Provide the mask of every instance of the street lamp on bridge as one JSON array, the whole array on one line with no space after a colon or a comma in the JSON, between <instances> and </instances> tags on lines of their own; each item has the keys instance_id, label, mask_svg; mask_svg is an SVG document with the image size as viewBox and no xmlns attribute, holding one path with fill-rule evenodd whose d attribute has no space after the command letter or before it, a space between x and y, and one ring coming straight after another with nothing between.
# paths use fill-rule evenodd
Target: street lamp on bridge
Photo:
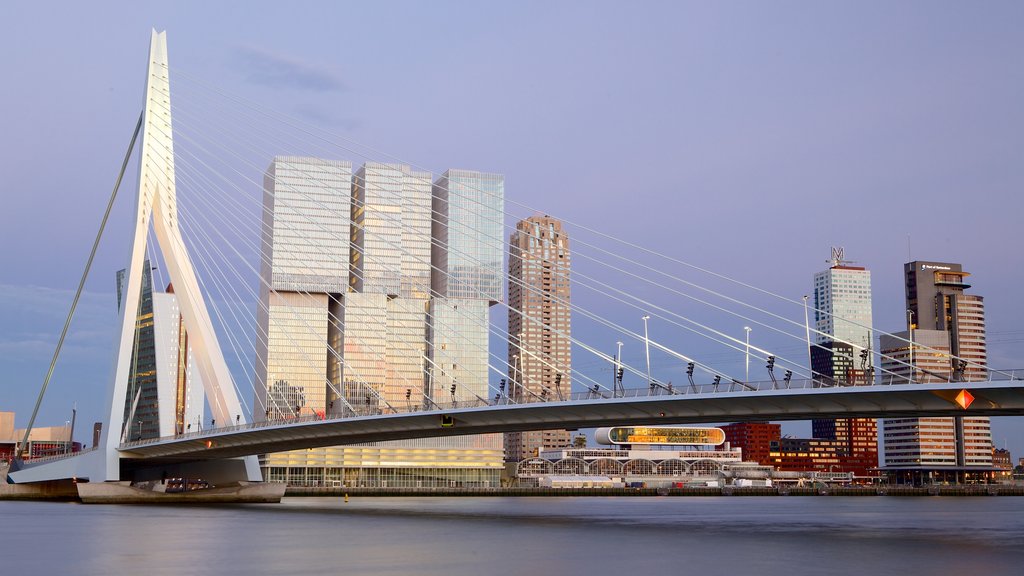
<instances>
[{"instance_id":1,"label":"street lamp on bridge","mask_svg":"<svg viewBox=\"0 0 1024 576\"><path fill-rule=\"evenodd\" d=\"M652 382L651 374L649 341L648 328L648 321L651 317L645 314L642 318L644 325L645 352L646 356L646 361L648 384L650 386Z\"/></svg>"}]
</instances>

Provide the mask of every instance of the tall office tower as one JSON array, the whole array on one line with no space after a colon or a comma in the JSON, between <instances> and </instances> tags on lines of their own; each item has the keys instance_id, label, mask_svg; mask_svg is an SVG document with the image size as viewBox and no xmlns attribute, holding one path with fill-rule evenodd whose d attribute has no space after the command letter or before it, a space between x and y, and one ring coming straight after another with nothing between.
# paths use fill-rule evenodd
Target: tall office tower
<instances>
[{"instance_id":1,"label":"tall office tower","mask_svg":"<svg viewBox=\"0 0 1024 576\"><path fill-rule=\"evenodd\" d=\"M424 403L427 311L431 276L431 173L411 170L407 165L367 163L355 173L352 185L351 234L349 292L341 300L334 315L339 322L336 338L342 343L343 358L332 371L341 376L341 386L346 402L354 408L385 409L389 411L408 411Z\"/></svg>"},{"instance_id":2,"label":"tall office tower","mask_svg":"<svg viewBox=\"0 0 1024 576\"><path fill-rule=\"evenodd\" d=\"M452 169L447 171L433 183L432 208L433 213L431 259L433 266L431 276L432 297L428 319L428 391L435 400L451 396L457 401L477 397L485 399L489 396L487 368L490 364L488 342L489 306L503 300L504 257L503 232L504 206L504 176Z\"/></svg>"},{"instance_id":3,"label":"tall office tower","mask_svg":"<svg viewBox=\"0 0 1024 576\"><path fill-rule=\"evenodd\" d=\"M870 270L852 265L844 260L844 249L832 248L831 266L814 277L814 311L817 345L811 348L812 371L823 384L835 386L868 385L875 379L872 364L872 303ZM878 465L877 430L876 420L869 418L848 419L816 419L812 421L812 437L842 442L844 471L852 471L861 476Z\"/></svg>"},{"instance_id":4,"label":"tall office tower","mask_svg":"<svg viewBox=\"0 0 1024 576\"><path fill-rule=\"evenodd\" d=\"M872 342L871 273L863 267L850 266L844 259L843 248L832 248L831 268L815 274L814 281L815 335L816 345L811 348L812 368L817 378L827 385L865 385L869 383Z\"/></svg>"},{"instance_id":5,"label":"tall office tower","mask_svg":"<svg viewBox=\"0 0 1024 576\"><path fill-rule=\"evenodd\" d=\"M434 215L432 257L432 288L434 295L446 298L484 299L494 303L502 301L504 271L503 266L504 176L455 169L447 171L434 182L432 210Z\"/></svg>"},{"instance_id":6,"label":"tall office tower","mask_svg":"<svg viewBox=\"0 0 1024 576\"><path fill-rule=\"evenodd\" d=\"M355 173L352 188L352 240L349 284L354 292L384 294L409 298L427 298L430 294L431 268L432 194L431 173L411 170L408 166L395 164L367 163Z\"/></svg>"},{"instance_id":7,"label":"tall office tower","mask_svg":"<svg viewBox=\"0 0 1024 576\"><path fill-rule=\"evenodd\" d=\"M149 261L144 260L139 309L127 395L125 401L125 426L122 437L130 440L167 436L201 428L204 409L203 389L198 370L193 368L193 359L186 332L172 287L165 292L153 291L153 269ZM121 269L117 274L117 295L119 308L122 302L126 271Z\"/></svg>"},{"instance_id":8,"label":"tall office tower","mask_svg":"<svg viewBox=\"0 0 1024 576\"><path fill-rule=\"evenodd\" d=\"M144 260L143 267L141 290L135 330L135 340L133 344L132 361L125 400L122 439L133 440L160 437L160 421L154 337L152 272L149 260ZM117 291L117 303L119 312L124 301L123 292L127 279L126 270L122 269L116 273Z\"/></svg>"},{"instance_id":9,"label":"tall office tower","mask_svg":"<svg viewBox=\"0 0 1024 576\"><path fill-rule=\"evenodd\" d=\"M168 285L165 292L154 292L152 296L157 382L173 382L173 386L159 386L158 394L160 409L160 436L184 433L198 429L201 425L205 401L202 381L199 370L195 368L192 350L173 286Z\"/></svg>"},{"instance_id":10,"label":"tall office tower","mask_svg":"<svg viewBox=\"0 0 1024 576\"><path fill-rule=\"evenodd\" d=\"M366 163L353 174L348 163L298 158L276 158L265 178L264 268L266 308L259 320L269 334L257 363L261 381L269 385L267 418L286 418L324 412L334 415L399 412L420 409L427 401L429 310L451 301L431 298L432 191L431 175L399 164ZM300 485L429 486L496 485L502 465L500 435L391 442L266 454L262 464L267 478ZM476 354L483 350L483 375L469 371L477 357L458 352L453 368L468 391L481 384L486 395L487 298L456 306L462 320L474 305L482 308L467 326L448 319L441 324L468 342L461 345ZM459 352L459 346L445 341L443 349Z\"/></svg>"},{"instance_id":11,"label":"tall office tower","mask_svg":"<svg viewBox=\"0 0 1024 576\"><path fill-rule=\"evenodd\" d=\"M510 236L509 253L509 300L508 333L509 394L516 402L529 402L569 395L571 391L571 359L570 250L569 239L559 220L546 216L535 216L520 221ZM564 429L510 433L505 435L506 461L517 461L537 456L541 450L564 448L570 444L570 432Z\"/></svg>"},{"instance_id":12,"label":"tall office tower","mask_svg":"<svg viewBox=\"0 0 1024 576\"><path fill-rule=\"evenodd\" d=\"M968 275L958 263L914 261L904 265L908 330L881 338L882 367L893 374L893 382L973 381L987 379L987 361L983 297L963 293L971 286L964 281ZM957 417L953 418L908 418L883 420L883 442L885 466L901 478L915 481L962 480L990 474L992 466L992 449L990 425L988 417Z\"/></svg>"},{"instance_id":13,"label":"tall office tower","mask_svg":"<svg viewBox=\"0 0 1024 576\"><path fill-rule=\"evenodd\" d=\"M264 177L260 303L258 310L256 384L255 417L271 419L323 413L327 407L327 372L324 359L336 356L329 350L329 299L347 290L349 271L349 249L352 175L350 162L296 157L275 157Z\"/></svg>"}]
</instances>

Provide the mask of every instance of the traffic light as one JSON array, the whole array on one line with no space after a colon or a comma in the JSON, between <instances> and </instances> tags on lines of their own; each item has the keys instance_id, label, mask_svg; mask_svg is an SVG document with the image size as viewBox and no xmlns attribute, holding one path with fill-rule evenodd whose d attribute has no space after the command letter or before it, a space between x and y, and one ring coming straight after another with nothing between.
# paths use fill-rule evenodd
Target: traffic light
<instances>
[{"instance_id":1,"label":"traffic light","mask_svg":"<svg viewBox=\"0 0 1024 576\"><path fill-rule=\"evenodd\" d=\"M690 361L687 365L687 375L691 377L694 373L695 363Z\"/></svg>"},{"instance_id":2,"label":"traffic light","mask_svg":"<svg viewBox=\"0 0 1024 576\"><path fill-rule=\"evenodd\" d=\"M774 368L775 363L776 359L774 355L769 355L767 358L767 363L766 368L771 372Z\"/></svg>"},{"instance_id":3,"label":"traffic light","mask_svg":"<svg viewBox=\"0 0 1024 576\"><path fill-rule=\"evenodd\" d=\"M624 374L624 368L620 366L617 370L616 377L617 381L620 383L622 382Z\"/></svg>"}]
</instances>

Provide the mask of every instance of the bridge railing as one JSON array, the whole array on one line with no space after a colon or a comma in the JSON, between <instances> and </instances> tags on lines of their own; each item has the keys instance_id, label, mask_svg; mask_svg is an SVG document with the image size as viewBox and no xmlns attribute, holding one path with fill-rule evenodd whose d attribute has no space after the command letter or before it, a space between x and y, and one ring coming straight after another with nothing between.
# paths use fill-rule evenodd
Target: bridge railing
<instances>
[{"instance_id":1,"label":"bridge railing","mask_svg":"<svg viewBox=\"0 0 1024 576\"><path fill-rule=\"evenodd\" d=\"M22 461L27 468L33 465L62 460L82 455L93 451L98 448L94 445L93 447L76 451L56 454L40 457L36 457Z\"/></svg>"},{"instance_id":2,"label":"bridge railing","mask_svg":"<svg viewBox=\"0 0 1024 576\"><path fill-rule=\"evenodd\" d=\"M823 389L833 388L899 385L910 383L906 379L887 375L873 381L861 378L848 382L837 382L822 378L747 382L727 381L676 386L671 383L653 382L648 386L614 391L603 389L592 389L561 394L549 393L539 399L531 397L529 402L521 401L507 395L498 395L492 398L457 399L449 402L431 402L427 405L412 404L395 408L375 405L346 407L343 412L269 419L243 424L212 427L172 436L133 440L121 444L121 449L173 440L184 440L243 430L252 430L304 423L344 420L354 418L373 416L423 413L482 407L510 406L548 402L575 402L608 400L622 398L635 398L696 395L709 395L740 391L754 392L776 390ZM1024 369L990 371L989 380L995 381L1024 380ZM941 378L932 373L925 381L913 382L922 384L948 382L953 382L952 377Z\"/></svg>"}]
</instances>

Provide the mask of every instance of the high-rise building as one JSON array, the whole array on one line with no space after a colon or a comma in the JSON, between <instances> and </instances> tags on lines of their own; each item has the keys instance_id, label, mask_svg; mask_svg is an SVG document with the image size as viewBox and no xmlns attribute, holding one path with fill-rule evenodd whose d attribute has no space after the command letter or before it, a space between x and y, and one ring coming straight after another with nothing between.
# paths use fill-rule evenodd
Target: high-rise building
<instances>
[{"instance_id":1,"label":"high-rise building","mask_svg":"<svg viewBox=\"0 0 1024 576\"><path fill-rule=\"evenodd\" d=\"M815 345L811 349L812 368L816 378L826 385L865 385L869 383L872 342L872 318L871 273L863 267L852 266L843 259L843 248L832 248L832 266L814 276L814 291Z\"/></svg>"},{"instance_id":2,"label":"high-rise building","mask_svg":"<svg viewBox=\"0 0 1024 576\"><path fill-rule=\"evenodd\" d=\"M134 440L160 437L160 421L154 336L152 274L149 260L145 260L143 264L142 283L136 322L131 365L126 397L124 403L124 428L122 432L122 440ZM127 279L126 270L122 269L116 273L118 311L125 299L123 295Z\"/></svg>"},{"instance_id":3,"label":"high-rise building","mask_svg":"<svg viewBox=\"0 0 1024 576\"><path fill-rule=\"evenodd\" d=\"M338 359L338 348L329 347L329 295L345 293L348 283L352 171L350 162L298 157L275 157L264 177L260 303L257 308L257 353L255 417L273 419L324 413L327 408L327 375L323 364L327 358Z\"/></svg>"},{"instance_id":4,"label":"high-rise building","mask_svg":"<svg viewBox=\"0 0 1024 576\"><path fill-rule=\"evenodd\" d=\"M432 203L433 219L432 274L432 288L435 296L451 298L484 299L495 303L503 300L504 210L504 179L502 175L452 169L447 171L434 182Z\"/></svg>"},{"instance_id":5,"label":"high-rise building","mask_svg":"<svg viewBox=\"0 0 1024 576\"><path fill-rule=\"evenodd\" d=\"M530 402L567 396L571 390L571 357L570 252L569 238L559 220L546 216L533 216L517 223L515 232L510 235L509 252L508 377L510 397L517 402ZM535 457L543 450L564 448L570 444L570 431L562 429L510 433L505 436L506 460L515 461Z\"/></svg>"},{"instance_id":6,"label":"high-rise building","mask_svg":"<svg viewBox=\"0 0 1024 576\"><path fill-rule=\"evenodd\" d=\"M433 258L447 255L433 252L433 195L437 189L429 174L398 164L366 163L353 174L349 163L306 158L276 158L265 178L263 302L259 320L267 339L257 357L258 381L265 383L266 418L289 418L314 414L389 413L417 410L430 403L428 386L432 379L457 378L461 395L477 390L487 397L487 342L490 293L461 300L431 296ZM263 464L267 478L302 485L424 486L497 485L502 466L500 434L312 449L265 455ZM451 229L474 230L471 220L481 209L475 204L447 216ZM458 238L461 247L471 251L488 243L467 233ZM431 369L434 364L446 367L444 371ZM456 195L452 205L463 206Z\"/></svg>"},{"instance_id":7,"label":"high-rise building","mask_svg":"<svg viewBox=\"0 0 1024 576\"><path fill-rule=\"evenodd\" d=\"M196 429L203 419L205 398L200 372L196 367L190 341L173 287L169 284L164 292L152 293L157 382L173 381L174 387L160 387L159 394L161 436L185 433Z\"/></svg>"},{"instance_id":8,"label":"high-rise building","mask_svg":"<svg viewBox=\"0 0 1024 576\"><path fill-rule=\"evenodd\" d=\"M165 292L153 290L153 269L148 259L143 264L142 280L132 359L125 403L125 422L122 437L127 440L162 437L201 429L204 410L203 388L199 370L195 368L192 352L173 288L169 284ZM124 269L117 272L117 295L119 309L123 299L126 276Z\"/></svg>"},{"instance_id":9,"label":"high-rise building","mask_svg":"<svg viewBox=\"0 0 1024 576\"><path fill-rule=\"evenodd\" d=\"M885 377L897 382L974 381L987 379L987 362L983 297L964 293L971 286L964 281L969 274L957 263L914 261L904 266L908 331L882 337L880 344ZM957 417L953 418L904 418L883 420L883 442L885 467L901 480L919 482L942 480L958 481L991 475L992 469L992 448L990 424L988 417Z\"/></svg>"},{"instance_id":10,"label":"high-rise building","mask_svg":"<svg viewBox=\"0 0 1024 576\"><path fill-rule=\"evenodd\" d=\"M843 248L832 248L832 266L814 276L814 311L816 331L816 345L811 348L812 369L816 380L825 385L834 386L868 385L874 382L874 371L872 365L872 299L870 270L845 262ZM876 420L870 418L816 419L812 421L812 436L816 439L837 441L838 466L845 472L852 472L858 476L865 476L878 465L877 428Z\"/></svg>"}]
</instances>

